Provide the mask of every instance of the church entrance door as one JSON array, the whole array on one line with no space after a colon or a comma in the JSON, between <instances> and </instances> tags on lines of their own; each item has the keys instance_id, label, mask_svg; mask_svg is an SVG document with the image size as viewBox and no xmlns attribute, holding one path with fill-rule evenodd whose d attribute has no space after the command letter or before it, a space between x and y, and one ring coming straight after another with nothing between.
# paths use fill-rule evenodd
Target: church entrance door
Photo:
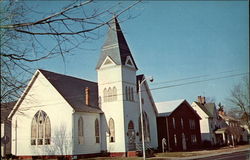
<instances>
[{"instance_id":1,"label":"church entrance door","mask_svg":"<svg viewBox=\"0 0 250 160\"><path fill-rule=\"evenodd\" d=\"M134 125L133 121L130 121L128 125L128 130L127 134L128 138L128 150L130 151L134 151L136 149L135 138L135 134Z\"/></svg>"}]
</instances>

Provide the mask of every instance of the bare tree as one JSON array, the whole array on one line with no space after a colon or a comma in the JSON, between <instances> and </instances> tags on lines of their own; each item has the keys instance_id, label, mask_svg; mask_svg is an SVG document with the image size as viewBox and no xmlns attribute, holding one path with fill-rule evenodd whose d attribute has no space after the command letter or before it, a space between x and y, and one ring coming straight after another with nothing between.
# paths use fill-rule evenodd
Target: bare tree
<instances>
[{"instance_id":1,"label":"bare tree","mask_svg":"<svg viewBox=\"0 0 250 160\"><path fill-rule=\"evenodd\" d=\"M83 46L84 42L95 40L100 37L99 31L103 26L107 25L109 26L113 19L121 15L139 3L141 1L133 2L134 1L123 3L119 2L115 2L108 6L102 6L98 8L95 4L99 3L92 0L81 1L83 0L67 1L67 6L55 9L54 13L44 15L36 16L32 18L27 15L38 13L25 4L25 1L17 1L12 0L8 1L1 1L0 19L1 49L0 53L1 57L1 103L15 100L19 97L21 92L26 85L28 80L29 74L33 74L34 70L31 66L30 63L54 57L60 55L64 61L65 54L70 53L75 49ZM44 46L43 43L44 40L51 42L50 46ZM126 20L133 17L129 14L121 19Z\"/></svg>"},{"instance_id":2,"label":"bare tree","mask_svg":"<svg viewBox=\"0 0 250 160\"><path fill-rule=\"evenodd\" d=\"M246 118L243 118L244 121L247 125L249 129L250 127L250 118L249 120L250 112L250 99L249 94L250 90L249 85L249 79L248 77L244 77L242 82L236 85L231 89L230 96L228 99L229 102L233 109L232 108L232 112L234 112L233 116L234 115L237 113L240 114L239 112L241 112L241 116L242 115L246 116ZM238 107L238 109L235 108Z\"/></svg>"}]
</instances>

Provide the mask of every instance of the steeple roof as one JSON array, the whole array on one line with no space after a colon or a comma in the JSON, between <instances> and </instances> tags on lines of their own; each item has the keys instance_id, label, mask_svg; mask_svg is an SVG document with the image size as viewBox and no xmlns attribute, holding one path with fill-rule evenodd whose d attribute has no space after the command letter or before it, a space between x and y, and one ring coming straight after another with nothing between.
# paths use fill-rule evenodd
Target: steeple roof
<instances>
[{"instance_id":1,"label":"steeple roof","mask_svg":"<svg viewBox=\"0 0 250 160\"><path fill-rule=\"evenodd\" d=\"M103 63L107 56L108 56L118 65L125 65L126 60L128 55L129 56L130 56L136 69L137 69L137 67L131 53L127 43L121 29L117 19L116 16L109 24L109 31L108 31L106 40L102 48L100 57L96 67L96 69L99 69Z\"/></svg>"}]
</instances>

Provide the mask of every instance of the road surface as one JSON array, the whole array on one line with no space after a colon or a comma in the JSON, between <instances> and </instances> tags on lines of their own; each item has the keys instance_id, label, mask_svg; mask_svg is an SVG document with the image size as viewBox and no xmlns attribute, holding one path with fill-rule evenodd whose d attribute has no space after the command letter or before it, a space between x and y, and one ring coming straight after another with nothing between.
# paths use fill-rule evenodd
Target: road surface
<instances>
[{"instance_id":1,"label":"road surface","mask_svg":"<svg viewBox=\"0 0 250 160\"><path fill-rule=\"evenodd\" d=\"M231 153L224 154L213 156L202 158L196 158L192 160L250 160L250 152L249 150L247 151L243 151Z\"/></svg>"}]
</instances>

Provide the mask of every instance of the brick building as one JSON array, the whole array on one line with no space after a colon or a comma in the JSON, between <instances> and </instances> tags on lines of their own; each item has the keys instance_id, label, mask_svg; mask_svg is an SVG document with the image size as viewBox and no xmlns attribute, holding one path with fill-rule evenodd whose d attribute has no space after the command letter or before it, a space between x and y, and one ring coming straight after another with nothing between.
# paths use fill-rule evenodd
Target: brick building
<instances>
[{"instance_id":1,"label":"brick building","mask_svg":"<svg viewBox=\"0 0 250 160\"><path fill-rule=\"evenodd\" d=\"M197 114L186 100L174 100L176 101L171 101L156 103L156 106L158 110L157 124L158 138L159 149L162 150L162 141L164 137L166 140L166 144L164 148L165 148L169 151L182 151L195 149L199 147L201 143L200 123L199 125L200 118L198 114Z\"/></svg>"}]
</instances>

